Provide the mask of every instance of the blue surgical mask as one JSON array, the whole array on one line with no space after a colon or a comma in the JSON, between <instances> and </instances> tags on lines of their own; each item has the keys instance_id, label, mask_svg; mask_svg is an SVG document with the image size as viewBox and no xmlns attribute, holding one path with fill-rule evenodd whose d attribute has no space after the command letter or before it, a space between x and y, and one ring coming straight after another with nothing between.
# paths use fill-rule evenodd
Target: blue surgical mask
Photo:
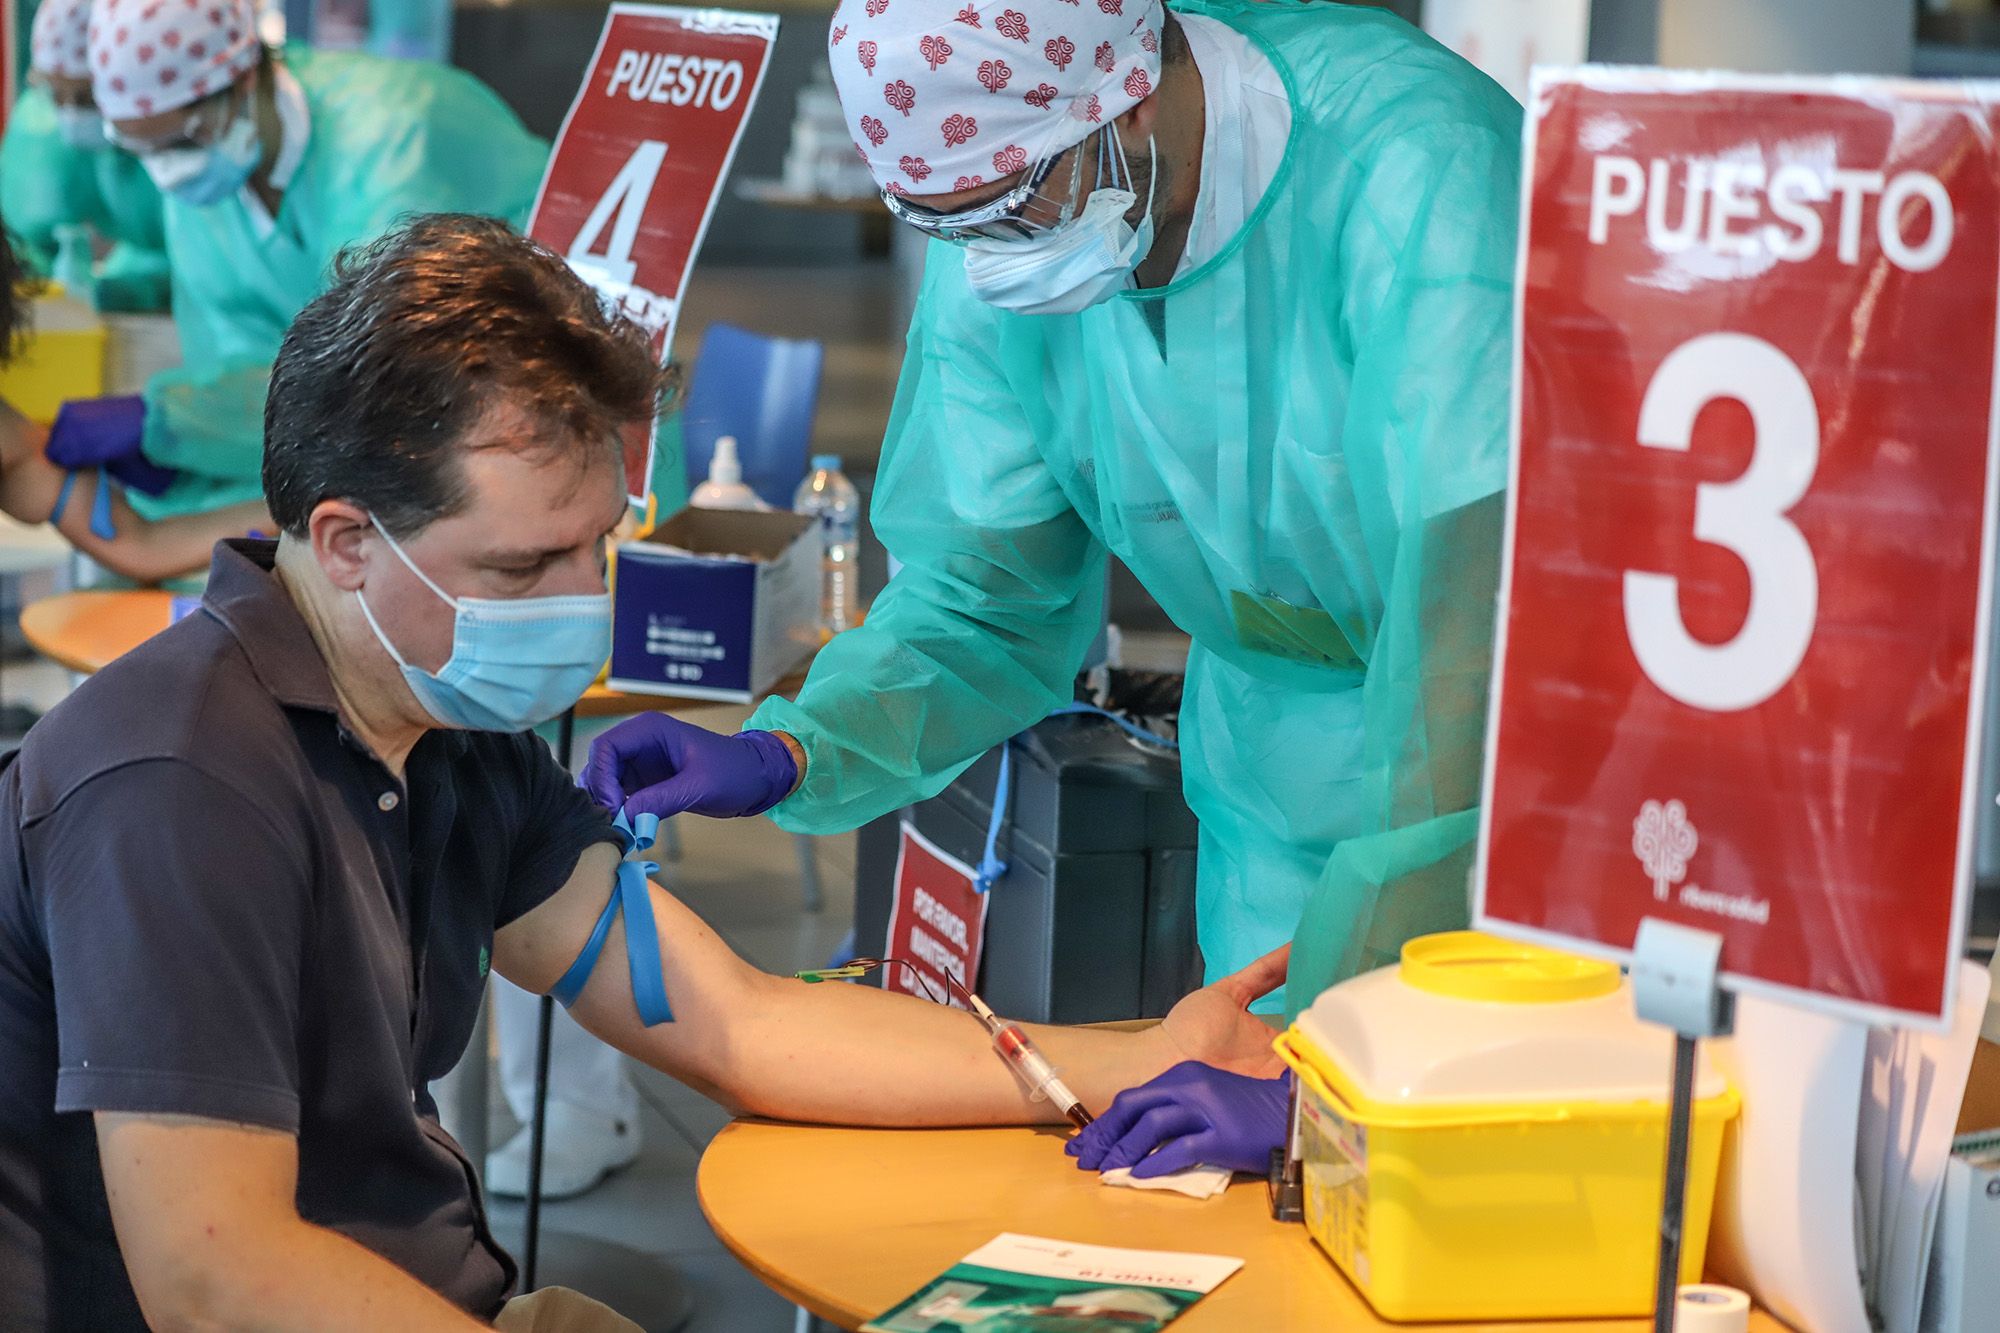
<instances>
[{"instance_id":1,"label":"blue surgical mask","mask_svg":"<svg viewBox=\"0 0 2000 1333\"><path fill-rule=\"evenodd\" d=\"M514 599L453 598L420 569L378 522L375 529L407 568L455 612L452 653L435 674L411 666L386 635L358 589L356 594L366 620L424 710L442 726L477 731L522 732L557 716L575 704L596 677L610 653L611 599L608 593Z\"/></svg>"},{"instance_id":2,"label":"blue surgical mask","mask_svg":"<svg viewBox=\"0 0 2000 1333\"><path fill-rule=\"evenodd\" d=\"M140 160L158 189L192 206L207 207L233 196L250 181L262 157L262 146L254 122L246 115L237 115L214 143L203 147L181 147L145 154Z\"/></svg>"},{"instance_id":3,"label":"blue surgical mask","mask_svg":"<svg viewBox=\"0 0 2000 1333\"><path fill-rule=\"evenodd\" d=\"M975 240L966 245L965 272L974 295L991 305L1020 314L1075 314L1098 304L1131 285L1134 271L1149 253L1154 233L1152 180L1158 176L1155 157L1144 214L1136 229L1126 220L1138 197L1130 188L1094 188L1074 221L1033 240ZM1102 161L1124 162L1122 148L1115 147Z\"/></svg>"}]
</instances>

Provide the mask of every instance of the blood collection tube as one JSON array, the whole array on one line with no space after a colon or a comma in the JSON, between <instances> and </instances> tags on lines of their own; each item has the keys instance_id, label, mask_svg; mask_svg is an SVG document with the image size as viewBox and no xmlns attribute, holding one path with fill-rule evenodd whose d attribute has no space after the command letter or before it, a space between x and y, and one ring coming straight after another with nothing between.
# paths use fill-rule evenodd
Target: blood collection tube
<instances>
[{"instance_id":1,"label":"blood collection tube","mask_svg":"<svg viewBox=\"0 0 2000 1333\"><path fill-rule=\"evenodd\" d=\"M988 1028L995 1051L1035 1100L1047 1099L1080 1129L1088 1127L1094 1119L1078 1098L1063 1082L1055 1069L1032 1043L1019 1025L1002 1021L975 995L968 994L977 1015Z\"/></svg>"}]
</instances>

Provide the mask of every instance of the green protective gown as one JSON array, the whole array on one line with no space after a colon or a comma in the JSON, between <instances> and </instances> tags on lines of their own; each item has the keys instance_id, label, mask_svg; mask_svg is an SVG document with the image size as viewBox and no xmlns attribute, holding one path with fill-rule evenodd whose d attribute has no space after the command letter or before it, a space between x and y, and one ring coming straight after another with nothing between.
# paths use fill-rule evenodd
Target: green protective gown
<instances>
[{"instance_id":1,"label":"green protective gown","mask_svg":"<svg viewBox=\"0 0 2000 1333\"><path fill-rule=\"evenodd\" d=\"M55 256L57 229L85 224L110 244L99 266L97 300L104 311L157 312L168 309L170 287L162 198L138 160L109 146L83 150L65 143L58 132L54 104L44 90L30 87L17 101L0 144L0 215L21 247L23 260L46 276Z\"/></svg>"},{"instance_id":2,"label":"green protective gown","mask_svg":"<svg viewBox=\"0 0 2000 1333\"><path fill-rule=\"evenodd\" d=\"M453 10L451 0L369 0L367 50L378 55L413 59L446 60L450 56Z\"/></svg>"},{"instance_id":3,"label":"green protective gown","mask_svg":"<svg viewBox=\"0 0 2000 1333\"><path fill-rule=\"evenodd\" d=\"M457 68L350 53L320 53L288 47L284 60L304 91L312 120L305 153L282 199L273 233L262 235L240 195L204 208L166 199L168 253L173 267L174 309L186 364L149 382L144 448L150 458L186 473L163 497L130 496L135 507L150 517L217 507L259 495L264 397L270 368L291 320L325 285L333 259L348 246L378 238L405 214L440 211L483 213L525 225L549 151L487 86Z\"/></svg>"},{"instance_id":4,"label":"green protective gown","mask_svg":"<svg viewBox=\"0 0 2000 1333\"><path fill-rule=\"evenodd\" d=\"M1498 87L1409 26L1376 10L1300 0L1177 3L1221 19L1259 41L1286 81L1294 116L1287 161L1240 233L1213 259L1166 288L1127 292L1077 316L1003 314L971 295L957 250L933 245L875 491L873 523L903 567L859 627L823 650L798 701L768 700L750 724L796 735L809 755L804 786L774 812L783 826L812 833L846 828L938 791L974 757L1062 703L1099 622L1106 551L1117 553L1193 641L1181 719L1185 792L1200 821L1198 931L1211 978L1298 937L1287 992L1260 1007L1299 1009L1334 980L1391 958L1406 937L1464 924L1491 654L1506 456L1521 111Z\"/></svg>"}]
</instances>

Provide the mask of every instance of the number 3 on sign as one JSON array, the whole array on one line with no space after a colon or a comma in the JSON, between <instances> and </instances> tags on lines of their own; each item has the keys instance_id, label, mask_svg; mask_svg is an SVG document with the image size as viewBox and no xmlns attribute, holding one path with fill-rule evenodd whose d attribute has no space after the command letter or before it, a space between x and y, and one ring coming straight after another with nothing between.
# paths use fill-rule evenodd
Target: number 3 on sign
<instances>
[{"instance_id":1,"label":"number 3 on sign","mask_svg":"<svg viewBox=\"0 0 2000 1333\"><path fill-rule=\"evenodd\" d=\"M1771 698L1790 680L1804 658L1814 630L1817 610L1817 571L1810 545L1787 515L1807 492L1818 466L1821 436L1819 416L1810 386L1794 360L1761 338L1719 332L1691 340L1666 358L1648 388L1641 410L1638 439L1644 447L1688 451L1695 421L1706 406L1719 399L1736 399L1749 410L1754 426L1753 456L1747 469L1731 483L1703 483L1698 488L1694 529L1696 539L1726 548L1742 560L1750 576L1749 610L1739 634L1725 644L1711 645L1692 637L1681 614L1679 581L1671 575L1629 570L1624 574L1624 608L1628 637L1643 671L1663 692L1693 707L1720 713L1751 708Z\"/></svg>"},{"instance_id":2,"label":"number 3 on sign","mask_svg":"<svg viewBox=\"0 0 2000 1333\"><path fill-rule=\"evenodd\" d=\"M632 254L643 218L669 148L665 142L643 140L584 221L565 258L578 274L597 286L623 292L631 287L638 268ZM612 232L602 255L592 253L609 223Z\"/></svg>"}]
</instances>

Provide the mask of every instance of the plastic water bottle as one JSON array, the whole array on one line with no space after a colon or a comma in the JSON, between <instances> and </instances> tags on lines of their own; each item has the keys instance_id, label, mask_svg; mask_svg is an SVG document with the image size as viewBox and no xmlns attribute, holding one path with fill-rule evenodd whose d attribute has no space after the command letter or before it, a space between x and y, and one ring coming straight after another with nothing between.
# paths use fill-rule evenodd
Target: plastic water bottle
<instances>
[{"instance_id":1,"label":"plastic water bottle","mask_svg":"<svg viewBox=\"0 0 2000 1333\"><path fill-rule=\"evenodd\" d=\"M858 575L859 494L841 470L841 458L827 453L811 459L812 470L795 494L794 511L817 519L822 542L822 625L828 633L838 633L852 626Z\"/></svg>"},{"instance_id":2,"label":"plastic water bottle","mask_svg":"<svg viewBox=\"0 0 2000 1333\"><path fill-rule=\"evenodd\" d=\"M78 225L64 225L56 228L54 233L57 249L50 276L64 288L65 294L85 306L94 307L96 298L91 234L88 228Z\"/></svg>"},{"instance_id":3,"label":"plastic water bottle","mask_svg":"<svg viewBox=\"0 0 2000 1333\"><path fill-rule=\"evenodd\" d=\"M770 509L747 484L743 483L737 443L734 437L724 436L716 439L707 480L695 488L688 501L692 507L706 509L766 511Z\"/></svg>"}]
</instances>

